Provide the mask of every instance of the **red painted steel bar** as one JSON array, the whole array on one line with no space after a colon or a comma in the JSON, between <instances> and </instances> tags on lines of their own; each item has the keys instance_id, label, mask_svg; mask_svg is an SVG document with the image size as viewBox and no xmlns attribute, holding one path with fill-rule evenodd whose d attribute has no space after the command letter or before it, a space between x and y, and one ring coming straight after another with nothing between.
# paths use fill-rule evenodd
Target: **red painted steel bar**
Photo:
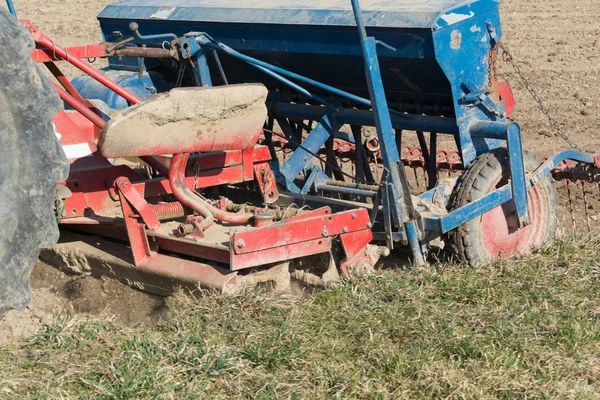
<instances>
[{"instance_id":1,"label":"red painted steel bar","mask_svg":"<svg viewBox=\"0 0 600 400\"><path fill-rule=\"evenodd\" d=\"M169 177L169 169L165 166L159 161L155 158L151 156L143 156L139 157L142 161L152 168L160 174L165 177Z\"/></svg>"},{"instance_id":2,"label":"red painted steel bar","mask_svg":"<svg viewBox=\"0 0 600 400\"><path fill-rule=\"evenodd\" d=\"M183 205L195 211L204 218L202 225L204 230L214 223L214 218L212 214L194 193L190 190L185 181L185 172L189 155L188 153L174 155L171 164L169 174L169 181L174 195Z\"/></svg>"},{"instance_id":3,"label":"red painted steel bar","mask_svg":"<svg viewBox=\"0 0 600 400\"><path fill-rule=\"evenodd\" d=\"M89 120L95 125L101 129L107 124L101 117L96 114L85 105L70 94L64 89L58 85L56 83L52 82L53 85L58 92L61 99L71 106Z\"/></svg>"},{"instance_id":4,"label":"red painted steel bar","mask_svg":"<svg viewBox=\"0 0 600 400\"><path fill-rule=\"evenodd\" d=\"M65 49L56 44L36 28L32 32L34 40L38 46L41 46L52 50L53 54L65 60L93 78L131 103L136 104L141 102L141 99L119 85L99 72L99 71L77 58L68 54Z\"/></svg>"},{"instance_id":5,"label":"red painted steel bar","mask_svg":"<svg viewBox=\"0 0 600 400\"><path fill-rule=\"evenodd\" d=\"M106 53L106 44L99 44L97 45L91 45L71 47L65 48L65 52L71 57L75 57L79 59L85 59L102 58L110 56L114 54L114 52ZM51 49L34 49L31 54L32 58L36 63L54 61L61 61L62 58L54 56Z\"/></svg>"},{"instance_id":6,"label":"red painted steel bar","mask_svg":"<svg viewBox=\"0 0 600 400\"><path fill-rule=\"evenodd\" d=\"M78 100L83 101L83 98L60 69L53 61L43 63L48 69L55 77L68 93Z\"/></svg>"},{"instance_id":7,"label":"red painted steel bar","mask_svg":"<svg viewBox=\"0 0 600 400\"><path fill-rule=\"evenodd\" d=\"M221 210L208 204L205 200L191 190L187 185L185 179L185 175L188 159L189 161L189 153L174 154L171 164L169 176L169 180L175 197L184 205L198 212L201 216L205 218L203 222L204 229L214 222L214 219L225 222L241 224L247 223L253 216L251 213L233 213Z\"/></svg>"}]
</instances>

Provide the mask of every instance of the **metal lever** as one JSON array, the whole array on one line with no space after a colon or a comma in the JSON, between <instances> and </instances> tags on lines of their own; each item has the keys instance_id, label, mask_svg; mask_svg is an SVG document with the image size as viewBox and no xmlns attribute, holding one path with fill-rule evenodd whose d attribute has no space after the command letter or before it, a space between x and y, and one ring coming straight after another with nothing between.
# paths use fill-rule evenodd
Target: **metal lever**
<instances>
[{"instance_id":1,"label":"metal lever","mask_svg":"<svg viewBox=\"0 0 600 400\"><path fill-rule=\"evenodd\" d=\"M129 24L129 28L135 35L135 36L141 40L147 40L166 39L177 40L178 38L175 34L171 33L164 34L150 35L141 35L139 31L139 26L136 22L132 22Z\"/></svg>"}]
</instances>

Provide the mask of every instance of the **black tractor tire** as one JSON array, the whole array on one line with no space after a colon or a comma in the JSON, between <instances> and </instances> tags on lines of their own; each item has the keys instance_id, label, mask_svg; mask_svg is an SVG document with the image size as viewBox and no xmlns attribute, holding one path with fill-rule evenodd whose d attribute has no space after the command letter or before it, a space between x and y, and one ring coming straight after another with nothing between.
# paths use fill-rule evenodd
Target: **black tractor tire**
<instances>
[{"instance_id":1,"label":"black tractor tire","mask_svg":"<svg viewBox=\"0 0 600 400\"><path fill-rule=\"evenodd\" d=\"M546 244L556 235L558 227L557 208L558 199L556 189L550 177L546 177L538 182L528 193L528 207L531 224L518 230L518 218L512 201L470 221L460 226L449 234L451 248L461 263L476 266L489 262L496 258L518 258ZM484 154L477 158L467 169L461 178L451 198L449 210L452 211L472 202L509 183L510 173L510 163L507 149L499 148ZM539 157L524 151L524 164L526 173L533 172L541 163Z\"/></svg>"},{"instance_id":2,"label":"black tractor tire","mask_svg":"<svg viewBox=\"0 0 600 400\"><path fill-rule=\"evenodd\" d=\"M53 206L56 183L66 179L68 172L68 163L58 141L51 118L60 110L60 99L48 80L40 73L30 57L34 44L30 34L15 18L0 7L0 98L0 304L0 319L8 309L22 309L28 305L30 298L30 273L42 248L51 248L57 243L59 233Z\"/></svg>"}]
</instances>

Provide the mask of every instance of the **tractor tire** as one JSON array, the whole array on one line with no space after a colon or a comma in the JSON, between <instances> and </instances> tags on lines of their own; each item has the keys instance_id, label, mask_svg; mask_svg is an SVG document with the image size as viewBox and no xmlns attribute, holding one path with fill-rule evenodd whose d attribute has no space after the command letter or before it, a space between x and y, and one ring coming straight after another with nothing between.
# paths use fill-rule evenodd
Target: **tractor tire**
<instances>
[{"instance_id":1,"label":"tractor tire","mask_svg":"<svg viewBox=\"0 0 600 400\"><path fill-rule=\"evenodd\" d=\"M558 199L556 189L549 176L540 180L538 184L528 192L528 205L530 225L518 230L518 219L513 201L509 202L465 223L449 234L452 249L460 262L473 266L484 264L496 258L518 258L548 243L556 234L558 228L557 207ZM450 201L450 210L455 210L472 202L509 183L510 167L507 148L499 148L478 157L467 169L461 178ZM524 164L526 173L532 172L541 164L541 160L532 154L524 152Z\"/></svg>"},{"instance_id":2,"label":"tractor tire","mask_svg":"<svg viewBox=\"0 0 600 400\"><path fill-rule=\"evenodd\" d=\"M68 172L68 162L59 144L53 127L52 118L60 109L60 101L55 90L44 76L40 73L30 57L34 44L30 35L18 21L4 9L0 8L0 105L0 214L0 320L7 310L26 308L30 299L29 276L42 248L49 248L55 246L59 234L53 207L56 183L66 179Z\"/></svg>"}]
</instances>

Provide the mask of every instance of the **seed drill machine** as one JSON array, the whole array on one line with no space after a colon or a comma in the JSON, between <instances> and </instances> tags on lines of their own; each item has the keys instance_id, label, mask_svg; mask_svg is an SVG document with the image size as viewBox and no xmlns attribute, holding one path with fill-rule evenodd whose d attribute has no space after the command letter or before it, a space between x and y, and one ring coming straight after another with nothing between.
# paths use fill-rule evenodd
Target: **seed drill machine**
<instances>
[{"instance_id":1,"label":"seed drill machine","mask_svg":"<svg viewBox=\"0 0 600 400\"><path fill-rule=\"evenodd\" d=\"M341 0L126 0L108 6L98 15L104 42L65 49L28 21L21 21L35 43L30 59L46 67L65 108L53 117L54 133L71 167L52 194L53 213L63 231L63 250L52 253L66 264L84 264L92 259L114 273L115 267L148 290L161 292L157 281L230 291L269 280L285 288L291 276L311 284L329 284L346 275L369 273L380 256L396 249L407 249L414 264L424 263L430 250L444 250L463 263L477 265L498 257L518 257L547 242L557 232L556 195L552 177L573 178L567 168L558 169L566 160L577 163L578 179L593 180L599 164L596 155L568 150L542 160L522 150L520 124L509 119L516 103L508 83L497 78L495 66L502 40L498 0ZM58 62L69 63L84 73L68 80ZM105 59L109 65L98 70L84 60Z\"/></svg>"}]
</instances>

